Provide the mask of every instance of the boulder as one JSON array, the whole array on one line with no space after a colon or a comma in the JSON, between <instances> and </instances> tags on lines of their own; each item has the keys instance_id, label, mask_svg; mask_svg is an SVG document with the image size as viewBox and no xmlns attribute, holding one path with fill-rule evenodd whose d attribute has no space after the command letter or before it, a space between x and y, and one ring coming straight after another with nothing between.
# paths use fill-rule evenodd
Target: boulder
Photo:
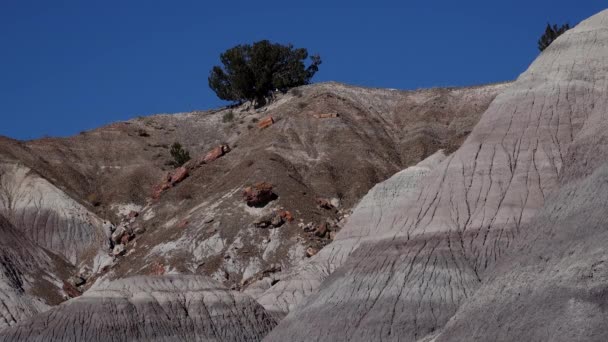
<instances>
[{"instance_id":1,"label":"boulder","mask_svg":"<svg viewBox=\"0 0 608 342\"><path fill-rule=\"evenodd\" d=\"M245 200L249 206L262 207L268 203L276 198L276 194L273 193L273 185L267 182L261 182L251 186L245 188L243 192L243 196Z\"/></svg>"},{"instance_id":2,"label":"boulder","mask_svg":"<svg viewBox=\"0 0 608 342\"><path fill-rule=\"evenodd\" d=\"M112 234L111 238L114 243L119 243L124 235L126 234L127 230L125 226L121 225L122 226L118 226Z\"/></svg>"},{"instance_id":3,"label":"boulder","mask_svg":"<svg viewBox=\"0 0 608 342\"><path fill-rule=\"evenodd\" d=\"M178 168L172 173L170 182L171 186L176 186L174 185L182 181L186 178L187 178L189 174L187 168L186 168L182 166Z\"/></svg>"},{"instance_id":4,"label":"boulder","mask_svg":"<svg viewBox=\"0 0 608 342\"><path fill-rule=\"evenodd\" d=\"M279 213L273 212L273 213L265 215L259 218L254 221L254 225L259 228L275 227L280 227L285 221L280 211Z\"/></svg>"},{"instance_id":5,"label":"boulder","mask_svg":"<svg viewBox=\"0 0 608 342\"><path fill-rule=\"evenodd\" d=\"M228 145L219 145L207 153L202 160L202 163L209 163L221 157L232 150L230 148Z\"/></svg>"},{"instance_id":6,"label":"boulder","mask_svg":"<svg viewBox=\"0 0 608 342\"><path fill-rule=\"evenodd\" d=\"M258 122L258 128L263 129L268 127L274 124L274 120L272 116L269 116L263 119Z\"/></svg>"}]
</instances>

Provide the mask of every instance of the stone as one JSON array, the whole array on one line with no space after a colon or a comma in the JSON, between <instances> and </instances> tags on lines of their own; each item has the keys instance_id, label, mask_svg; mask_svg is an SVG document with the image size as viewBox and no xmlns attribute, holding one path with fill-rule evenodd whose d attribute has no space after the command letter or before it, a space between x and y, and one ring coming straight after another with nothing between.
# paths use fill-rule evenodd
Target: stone
<instances>
[{"instance_id":1,"label":"stone","mask_svg":"<svg viewBox=\"0 0 608 342\"><path fill-rule=\"evenodd\" d=\"M274 124L274 120L272 116L269 116L263 119L258 122L258 128L260 129L264 129Z\"/></svg>"},{"instance_id":2,"label":"stone","mask_svg":"<svg viewBox=\"0 0 608 342\"><path fill-rule=\"evenodd\" d=\"M173 186L187 178L189 174L187 169L183 166L176 169L171 176L170 184Z\"/></svg>"},{"instance_id":3,"label":"stone","mask_svg":"<svg viewBox=\"0 0 608 342\"><path fill-rule=\"evenodd\" d=\"M308 247L306 250L306 256L310 258L318 253L318 249L317 249L313 247Z\"/></svg>"},{"instance_id":4,"label":"stone","mask_svg":"<svg viewBox=\"0 0 608 342\"><path fill-rule=\"evenodd\" d=\"M112 253L114 256L118 256L123 255L126 251L126 249L124 245L123 244L119 244L115 246L112 252Z\"/></svg>"},{"instance_id":5,"label":"stone","mask_svg":"<svg viewBox=\"0 0 608 342\"><path fill-rule=\"evenodd\" d=\"M328 231L328 224L326 223L322 223L316 228L315 232L315 236L323 238L327 233Z\"/></svg>"},{"instance_id":6,"label":"stone","mask_svg":"<svg viewBox=\"0 0 608 342\"><path fill-rule=\"evenodd\" d=\"M219 145L207 153L202 160L203 163L209 163L223 156L227 153L231 151L230 147L227 145Z\"/></svg>"},{"instance_id":7,"label":"stone","mask_svg":"<svg viewBox=\"0 0 608 342\"><path fill-rule=\"evenodd\" d=\"M259 228L266 228L271 226L277 228L275 227L279 227L285 222L282 215L279 213L273 212L273 213L265 215L259 218L254 221L254 225Z\"/></svg>"},{"instance_id":8,"label":"stone","mask_svg":"<svg viewBox=\"0 0 608 342\"><path fill-rule=\"evenodd\" d=\"M276 214L272 217L271 221L271 225L274 227L278 227L281 226L284 222L283 217L282 219L281 215L276 215Z\"/></svg>"},{"instance_id":9,"label":"stone","mask_svg":"<svg viewBox=\"0 0 608 342\"><path fill-rule=\"evenodd\" d=\"M334 209L334 207L330 201L331 200L329 200L325 198L319 198L316 200L318 205L320 208L329 210Z\"/></svg>"},{"instance_id":10,"label":"stone","mask_svg":"<svg viewBox=\"0 0 608 342\"><path fill-rule=\"evenodd\" d=\"M119 225L112 234L111 236L111 240L115 243L119 243L121 240L123 236L127 231L126 227L123 225Z\"/></svg>"},{"instance_id":11,"label":"stone","mask_svg":"<svg viewBox=\"0 0 608 342\"><path fill-rule=\"evenodd\" d=\"M80 276L73 276L68 279L68 283L76 287L83 285L86 283L86 279Z\"/></svg>"},{"instance_id":12,"label":"stone","mask_svg":"<svg viewBox=\"0 0 608 342\"><path fill-rule=\"evenodd\" d=\"M288 222L292 222L294 219L294 218L290 211L282 210L279 214L284 220Z\"/></svg>"},{"instance_id":13,"label":"stone","mask_svg":"<svg viewBox=\"0 0 608 342\"><path fill-rule=\"evenodd\" d=\"M334 197L330 199L330 203L333 207L338 208L339 208L341 203L340 199Z\"/></svg>"},{"instance_id":14,"label":"stone","mask_svg":"<svg viewBox=\"0 0 608 342\"><path fill-rule=\"evenodd\" d=\"M146 232L146 229L143 227L139 227L135 228L134 232L136 235L140 235Z\"/></svg>"},{"instance_id":15,"label":"stone","mask_svg":"<svg viewBox=\"0 0 608 342\"><path fill-rule=\"evenodd\" d=\"M263 207L269 202L276 198L276 194L273 193L273 187L271 183L265 182L261 182L251 186L245 188L243 192L243 196L245 200L249 206L258 207Z\"/></svg>"},{"instance_id":16,"label":"stone","mask_svg":"<svg viewBox=\"0 0 608 342\"><path fill-rule=\"evenodd\" d=\"M207 224L212 222L214 221L214 217L210 216L206 217L203 221L203 223Z\"/></svg>"}]
</instances>

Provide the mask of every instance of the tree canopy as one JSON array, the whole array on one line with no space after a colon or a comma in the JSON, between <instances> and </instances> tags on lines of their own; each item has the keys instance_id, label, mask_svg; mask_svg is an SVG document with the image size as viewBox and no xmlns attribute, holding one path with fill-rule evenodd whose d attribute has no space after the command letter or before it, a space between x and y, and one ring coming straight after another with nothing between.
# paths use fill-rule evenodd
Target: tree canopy
<instances>
[{"instance_id":1,"label":"tree canopy","mask_svg":"<svg viewBox=\"0 0 608 342\"><path fill-rule=\"evenodd\" d=\"M560 26L556 25L552 26L548 23L544 33L538 41L538 48L541 52L545 50L555 39L571 28L568 23Z\"/></svg>"},{"instance_id":2,"label":"tree canopy","mask_svg":"<svg viewBox=\"0 0 608 342\"><path fill-rule=\"evenodd\" d=\"M250 44L238 45L229 49L220 55L221 66L214 66L210 72L208 80L210 88L215 92L220 99L230 101L253 101L259 106L265 104L267 97L276 89L283 91L302 85L308 84L317 71L321 62L320 56L316 55L310 56L310 63L307 67L305 63L309 56L307 49L303 48L294 48L291 44L283 45L264 40Z\"/></svg>"}]
</instances>

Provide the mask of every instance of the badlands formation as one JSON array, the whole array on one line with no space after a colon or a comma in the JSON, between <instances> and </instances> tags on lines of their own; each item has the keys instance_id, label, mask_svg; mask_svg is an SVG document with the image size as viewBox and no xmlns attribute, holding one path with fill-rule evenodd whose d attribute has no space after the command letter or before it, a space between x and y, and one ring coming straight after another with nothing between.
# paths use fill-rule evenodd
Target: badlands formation
<instances>
[{"instance_id":1,"label":"badlands formation","mask_svg":"<svg viewBox=\"0 0 608 342\"><path fill-rule=\"evenodd\" d=\"M145 117L104 127L69 138L26 141L0 139L0 341L178 341L569 341L608 340L607 318L608 244L608 132L608 10L587 19L557 39L515 82L467 88L433 89L408 92L352 87L334 83L305 86L281 96L260 111L243 106L215 111ZM167 165L168 146L176 140L189 149L194 158L181 169Z\"/></svg>"}]
</instances>

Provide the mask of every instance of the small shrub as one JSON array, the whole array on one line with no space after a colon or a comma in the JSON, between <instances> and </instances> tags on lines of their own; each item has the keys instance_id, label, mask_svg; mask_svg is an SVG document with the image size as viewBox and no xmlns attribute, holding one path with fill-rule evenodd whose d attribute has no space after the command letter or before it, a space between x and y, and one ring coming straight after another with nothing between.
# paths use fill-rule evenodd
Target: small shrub
<instances>
[{"instance_id":1,"label":"small shrub","mask_svg":"<svg viewBox=\"0 0 608 342\"><path fill-rule=\"evenodd\" d=\"M260 120L259 119L254 117L254 118L251 119L251 122L256 123Z\"/></svg>"},{"instance_id":2,"label":"small shrub","mask_svg":"<svg viewBox=\"0 0 608 342\"><path fill-rule=\"evenodd\" d=\"M232 110L230 110L223 115L222 120L224 123L231 122L233 119L234 121L234 114Z\"/></svg>"},{"instance_id":3,"label":"small shrub","mask_svg":"<svg viewBox=\"0 0 608 342\"><path fill-rule=\"evenodd\" d=\"M148 137L150 136L148 132L147 131L143 129L139 129L138 132L138 136L143 137Z\"/></svg>"},{"instance_id":4,"label":"small shrub","mask_svg":"<svg viewBox=\"0 0 608 342\"><path fill-rule=\"evenodd\" d=\"M303 109L307 107L307 103L303 102L299 102L298 101L297 106L299 109Z\"/></svg>"},{"instance_id":5,"label":"small shrub","mask_svg":"<svg viewBox=\"0 0 608 342\"><path fill-rule=\"evenodd\" d=\"M185 163L190 160L190 155L188 151L182 147L180 143L176 142L172 144L171 148L170 153L174 160L173 161L173 166L178 167L182 166Z\"/></svg>"}]
</instances>

